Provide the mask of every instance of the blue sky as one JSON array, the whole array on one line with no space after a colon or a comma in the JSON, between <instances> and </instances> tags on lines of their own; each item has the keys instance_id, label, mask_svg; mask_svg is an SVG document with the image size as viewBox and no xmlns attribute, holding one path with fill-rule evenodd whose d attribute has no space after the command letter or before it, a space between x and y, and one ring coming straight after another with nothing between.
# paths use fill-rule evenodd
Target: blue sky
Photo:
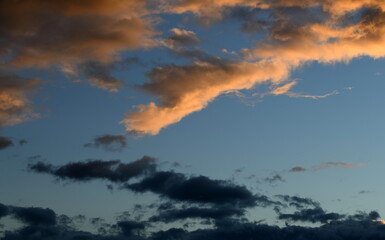
<instances>
[{"instance_id":1,"label":"blue sky","mask_svg":"<svg viewBox=\"0 0 385 240\"><path fill-rule=\"evenodd\" d=\"M71 239L82 236L94 239L172 239L172 228L182 232L177 239L195 239L204 235L211 239L223 239L223 231L248 240L239 228L253 228L248 239L255 239L265 227L282 239L299 239L285 234L298 230L298 237L310 234L331 238L351 239L356 236L341 233L336 226L346 229L366 226L359 236L364 240L374 235L385 238L380 216L384 215L382 180L385 134L383 124L385 116L382 106L385 83L383 38L385 34L383 20L385 5L380 1L324 0L284 2L232 0L226 1L114 1L101 0L81 3L76 1L44 3L40 0L18 3L8 0L0 4L0 17L7 19L0 26L0 82L0 149L0 239ZM103 231L98 231L100 225L91 222L93 218L104 219ZM45 235L44 228L56 233L55 238ZM219 215L202 214L210 209ZM330 228L329 235L321 235L322 231ZM33 229L38 235L25 233ZM226 222L231 223L231 228L224 228ZM64 216L68 218L67 226L63 221ZM16 16L25 16L19 22Z\"/></svg>"}]
</instances>

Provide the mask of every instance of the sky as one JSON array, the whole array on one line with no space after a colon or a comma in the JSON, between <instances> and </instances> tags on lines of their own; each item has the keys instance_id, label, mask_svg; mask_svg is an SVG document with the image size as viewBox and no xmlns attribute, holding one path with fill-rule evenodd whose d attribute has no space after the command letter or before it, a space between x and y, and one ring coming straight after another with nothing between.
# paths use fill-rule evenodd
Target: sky
<instances>
[{"instance_id":1,"label":"sky","mask_svg":"<svg viewBox=\"0 0 385 240\"><path fill-rule=\"evenodd\" d=\"M385 2L380 0L74 0L1 0L0 9L0 240L68 240L72 239L103 240L162 240L183 239L234 240L385 239L383 176L385 152L385 113L381 107L385 99Z\"/></svg>"}]
</instances>

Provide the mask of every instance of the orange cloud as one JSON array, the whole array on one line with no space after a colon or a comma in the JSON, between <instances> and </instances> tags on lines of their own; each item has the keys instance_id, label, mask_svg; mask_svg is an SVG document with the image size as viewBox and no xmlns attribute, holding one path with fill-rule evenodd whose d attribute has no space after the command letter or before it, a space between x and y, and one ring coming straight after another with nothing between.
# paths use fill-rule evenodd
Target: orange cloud
<instances>
[{"instance_id":1,"label":"orange cloud","mask_svg":"<svg viewBox=\"0 0 385 240\"><path fill-rule=\"evenodd\" d=\"M279 82L287 78L289 71L284 64L278 62L264 61L253 63L245 62L219 63L196 62L191 65L185 66L174 66L160 67L153 70L149 75L151 82L142 86L143 89L153 94L160 96L159 100L160 106L153 102L146 105L142 105L136 106L137 111L128 113L126 118L122 121L126 126L127 130L140 133L153 135L158 133L163 128L171 124L178 122L184 117L192 113L203 109L208 103L221 94L241 89L249 89L259 83L268 81Z\"/></svg>"},{"instance_id":2,"label":"orange cloud","mask_svg":"<svg viewBox=\"0 0 385 240\"><path fill-rule=\"evenodd\" d=\"M125 1L115 0L98 0L92 1L80 0L70 0L64 1L54 0L50 1L38 0L21 1L5 0L0 2L0 14L2 18L0 25L2 40L0 44L0 48L5 50L1 53L2 57L9 60L5 65L20 67L36 66L43 67L65 62L76 63L88 60L108 61L123 50L147 47L153 45L151 38L155 33L150 19L141 18L141 15L146 13L145 5L142 1L130 0Z\"/></svg>"},{"instance_id":3,"label":"orange cloud","mask_svg":"<svg viewBox=\"0 0 385 240\"><path fill-rule=\"evenodd\" d=\"M33 109L28 99L28 95L35 89L40 80L35 78L33 79L24 78L14 75L4 75L0 77L0 127L8 126L13 125L29 120L39 117L39 114L33 113Z\"/></svg>"}]
</instances>

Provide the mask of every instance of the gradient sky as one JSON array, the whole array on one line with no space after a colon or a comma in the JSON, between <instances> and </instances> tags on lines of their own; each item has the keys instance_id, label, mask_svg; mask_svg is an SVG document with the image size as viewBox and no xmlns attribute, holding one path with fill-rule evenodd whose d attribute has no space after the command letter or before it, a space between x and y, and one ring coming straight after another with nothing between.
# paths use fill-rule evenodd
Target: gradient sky
<instances>
[{"instance_id":1,"label":"gradient sky","mask_svg":"<svg viewBox=\"0 0 385 240\"><path fill-rule=\"evenodd\" d=\"M341 239L385 239L385 229L380 219L385 213L382 171L385 167L385 114L383 110L385 82L385 2L381 0L152 0L145 1L132 0L2 0L0 8L0 240L32 239L144 239Z\"/></svg>"}]
</instances>

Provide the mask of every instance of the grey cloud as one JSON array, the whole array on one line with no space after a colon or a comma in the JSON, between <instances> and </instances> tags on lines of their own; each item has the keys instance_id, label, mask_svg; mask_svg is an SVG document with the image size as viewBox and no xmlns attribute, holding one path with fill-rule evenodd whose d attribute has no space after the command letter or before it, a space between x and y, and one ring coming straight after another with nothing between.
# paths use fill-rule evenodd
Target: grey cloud
<instances>
[{"instance_id":1,"label":"grey cloud","mask_svg":"<svg viewBox=\"0 0 385 240\"><path fill-rule=\"evenodd\" d=\"M300 166L296 166L292 168L291 167L290 172L300 172L307 171L307 169Z\"/></svg>"},{"instance_id":2,"label":"grey cloud","mask_svg":"<svg viewBox=\"0 0 385 240\"><path fill-rule=\"evenodd\" d=\"M108 151L120 151L127 147L127 141L125 136L123 135L116 135L106 134L104 135L95 137L92 142L85 144L84 143L84 147L92 147L101 148Z\"/></svg>"},{"instance_id":3,"label":"grey cloud","mask_svg":"<svg viewBox=\"0 0 385 240\"><path fill-rule=\"evenodd\" d=\"M285 181L282 176L278 175L280 174L275 174L274 176L265 178L264 181L269 183L272 184L278 182L285 182Z\"/></svg>"}]
</instances>

